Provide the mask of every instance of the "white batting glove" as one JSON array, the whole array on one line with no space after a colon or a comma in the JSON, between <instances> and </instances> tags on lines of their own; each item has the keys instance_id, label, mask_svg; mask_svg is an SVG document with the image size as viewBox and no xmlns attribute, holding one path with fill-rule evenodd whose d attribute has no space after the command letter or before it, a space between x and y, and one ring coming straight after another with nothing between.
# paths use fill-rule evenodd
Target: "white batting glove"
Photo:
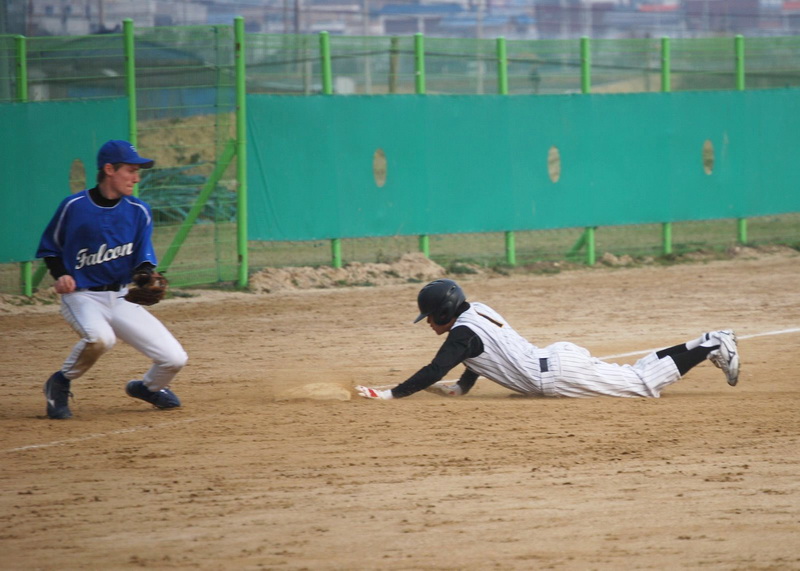
<instances>
[{"instance_id":1,"label":"white batting glove","mask_svg":"<svg viewBox=\"0 0 800 571\"><path fill-rule=\"evenodd\" d=\"M445 381L440 381L426 388L425 390L440 396L450 397L463 395L462 387L456 383L452 383Z\"/></svg>"},{"instance_id":2,"label":"white batting glove","mask_svg":"<svg viewBox=\"0 0 800 571\"><path fill-rule=\"evenodd\" d=\"M388 400L393 398L392 394L391 389L384 390L376 389L360 385L355 387L358 394L362 397L371 399Z\"/></svg>"}]
</instances>

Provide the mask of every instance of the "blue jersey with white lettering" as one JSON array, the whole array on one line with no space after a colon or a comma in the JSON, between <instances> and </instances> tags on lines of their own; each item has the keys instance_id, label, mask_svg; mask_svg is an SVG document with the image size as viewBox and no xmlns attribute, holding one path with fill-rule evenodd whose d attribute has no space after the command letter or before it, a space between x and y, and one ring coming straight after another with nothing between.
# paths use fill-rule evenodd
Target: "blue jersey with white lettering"
<instances>
[{"instance_id":1,"label":"blue jersey with white lettering","mask_svg":"<svg viewBox=\"0 0 800 571\"><path fill-rule=\"evenodd\" d=\"M64 198L42 236L36 258L59 257L70 275L75 279L77 289L114 284L126 284L131 281L134 268L145 261L157 266L157 260L152 243L152 215L149 205L134 196L124 196L112 207L103 207L93 202L88 189Z\"/></svg>"}]
</instances>

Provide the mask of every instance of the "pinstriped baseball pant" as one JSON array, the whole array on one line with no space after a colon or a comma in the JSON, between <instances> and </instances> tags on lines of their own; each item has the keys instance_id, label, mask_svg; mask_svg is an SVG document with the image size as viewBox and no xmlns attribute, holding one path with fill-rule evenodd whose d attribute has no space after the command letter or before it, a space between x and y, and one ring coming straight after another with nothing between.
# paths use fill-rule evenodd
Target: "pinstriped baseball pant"
<instances>
[{"instance_id":1,"label":"pinstriped baseball pant","mask_svg":"<svg viewBox=\"0 0 800 571\"><path fill-rule=\"evenodd\" d=\"M570 342L559 342L544 348L543 353L547 355L550 369L542 374L542 392L543 396L566 397L612 396L617 397L659 397L663 389L681 378L678 369L671 357L659 359L656 353L649 354L632 365L609 363L591 356L588 350Z\"/></svg>"}]
</instances>

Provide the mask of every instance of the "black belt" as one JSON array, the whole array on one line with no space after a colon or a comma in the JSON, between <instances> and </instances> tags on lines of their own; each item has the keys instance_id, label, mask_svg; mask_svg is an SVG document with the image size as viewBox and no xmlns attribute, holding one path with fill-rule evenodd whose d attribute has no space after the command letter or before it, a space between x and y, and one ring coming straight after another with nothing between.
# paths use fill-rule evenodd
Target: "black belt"
<instances>
[{"instance_id":1,"label":"black belt","mask_svg":"<svg viewBox=\"0 0 800 571\"><path fill-rule=\"evenodd\" d=\"M95 286L86 288L87 290L96 292L109 291L119 291L123 286L119 284L111 284L109 285Z\"/></svg>"},{"instance_id":2,"label":"black belt","mask_svg":"<svg viewBox=\"0 0 800 571\"><path fill-rule=\"evenodd\" d=\"M547 358L541 358L539 359L540 369L540 373L544 373L549 371L549 363Z\"/></svg>"}]
</instances>

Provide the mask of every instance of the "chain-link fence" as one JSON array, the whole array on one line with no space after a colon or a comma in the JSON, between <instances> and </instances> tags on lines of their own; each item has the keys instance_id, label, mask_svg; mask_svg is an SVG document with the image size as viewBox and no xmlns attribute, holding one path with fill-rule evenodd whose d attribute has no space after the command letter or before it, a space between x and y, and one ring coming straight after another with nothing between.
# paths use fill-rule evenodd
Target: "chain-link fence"
<instances>
[{"instance_id":1,"label":"chain-link fence","mask_svg":"<svg viewBox=\"0 0 800 571\"><path fill-rule=\"evenodd\" d=\"M140 182L139 195L152 205L156 221L155 243L160 257L169 261L169 272L177 286L235 280L238 261L236 246L236 177L232 148L235 142L235 46L233 26L198 26L193 27L136 29L131 54L127 54L124 34L105 34L75 37L36 37L0 36L0 103L130 97L127 83L129 55L135 58L136 143L143 155L157 158L157 166ZM742 64L747 90L800 86L800 37L745 38L744 61L738 61L734 38L670 39L669 69L664 69L663 39L590 40L587 60L578 40L536 40L504 41L506 67L502 70L497 40L405 37L329 37L333 96L353 94L499 94L501 72L506 72L508 95L581 93L587 84L594 93L654 92L662 90L666 70L673 91L737 89L737 65ZM320 35L247 34L245 40L246 92L312 96L323 92L323 55ZM444 262L467 258L489 264L504 264L504 235L431 236L431 257ZM332 262L328 242L291 243L249 243L250 270L270 265L314 265ZM516 233L517 263L565 258L581 235L581 229ZM660 255L659 226L599 229L597 248L617 254ZM736 241L735 220L674 224L675 249L723 248ZM417 237L342 239L342 258L346 261L383 261L418 249ZM796 214L750 220L749 242L800 244L800 227ZM15 263L0 265L0 292L19 292L20 270ZM77 166L65 176L65 192L93 184L93 169ZM194 216L187 228L187 216L195 209Z\"/></svg>"}]
</instances>

